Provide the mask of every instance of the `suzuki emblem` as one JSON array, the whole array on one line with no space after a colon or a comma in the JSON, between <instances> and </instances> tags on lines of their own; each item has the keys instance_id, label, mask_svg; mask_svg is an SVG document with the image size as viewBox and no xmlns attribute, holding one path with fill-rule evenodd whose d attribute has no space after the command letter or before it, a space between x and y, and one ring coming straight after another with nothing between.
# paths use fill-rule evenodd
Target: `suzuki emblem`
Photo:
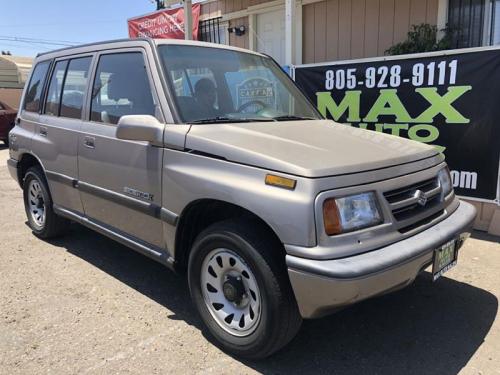
<instances>
[{"instance_id":1,"label":"suzuki emblem","mask_svg":"<svg viewBox=\"0 0 500 375\"><path fill-rule=\"evenodd\" d=\"M426 206L425 205L427 202L427 198L426 193L418 189L414 192L414 196L417 200L417 203L422 206Z\"/></svg>"}]
</instances>

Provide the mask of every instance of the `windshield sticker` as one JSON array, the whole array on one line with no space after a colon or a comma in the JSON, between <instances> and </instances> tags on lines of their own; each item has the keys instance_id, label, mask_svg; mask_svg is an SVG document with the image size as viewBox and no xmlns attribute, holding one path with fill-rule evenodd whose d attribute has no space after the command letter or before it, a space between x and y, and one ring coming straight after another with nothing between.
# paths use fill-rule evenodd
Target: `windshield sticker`
<instances>
[{"instance_id":1,"label":"windshield sticker","mask_svg":"<svg viewBox=\"0 0 500 375\"><path fill-rule=\"evenodd\" d=\"M275 83L263 78L250 78L237 85L237 99L238 107L240 107L244 104L252 102L256 102L255 105L250 105L246 111L254 112L262 107L257 102L261 102L267 106L267 107L276 108L276 92Z\"/></svg>"}]
</instances>

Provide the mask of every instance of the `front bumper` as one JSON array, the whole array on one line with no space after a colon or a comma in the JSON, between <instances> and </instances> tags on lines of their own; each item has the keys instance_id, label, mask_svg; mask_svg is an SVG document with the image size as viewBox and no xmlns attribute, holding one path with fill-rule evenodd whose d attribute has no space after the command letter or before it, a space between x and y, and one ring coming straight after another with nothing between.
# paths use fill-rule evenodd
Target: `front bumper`
<instances>
[{"instance_id":1,"label":"front bumper","mask_svg":"<svg viewBox=\"0 0 500 375\"><path fill-rule=\"evenodd\" d=\"M454 238L461 238L460 245L470 234L476 213L475 209L471 204L461 201L455 212L442 221L426 230L406 239L377 250L350 257L332 260L313 260L287 255L286 259L289 276L301 314L305 318L314 318L322 316L340 307L355 303L373 296L382 294L402 288L413 282L417 275L432 262L434 249Z\"/></svg>"}]
</instances>

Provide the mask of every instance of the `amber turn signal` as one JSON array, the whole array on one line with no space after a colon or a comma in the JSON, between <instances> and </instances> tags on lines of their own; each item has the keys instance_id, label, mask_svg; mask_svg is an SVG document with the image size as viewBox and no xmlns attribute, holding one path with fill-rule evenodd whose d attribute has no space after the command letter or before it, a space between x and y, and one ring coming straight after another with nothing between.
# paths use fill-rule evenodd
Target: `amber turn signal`
<instances>
[{"instance_id":1,"label":"amber turn signal","mask_svg":"<svg viewBox=\"0 0 500 375\"><path fill-rule=\"evenodd\" d=\"M323 204L323 219L325 231L328 235L333 235L341 233L342 229L339 217L339 213L335 199L326 199Z\"/></svg>"},{"instance_id":2,"label":"amber turn signal","mask_svg":"<svg viewBox=\"0 0 500 375\"><path fill-rule=\"evenodd\" d=\"M265 178L265 184L275 186L291 190L294 190L296 185L296 180L290 179L285 177L281 177L276 175L267 174Z\"/></svg>"}]
</instances>

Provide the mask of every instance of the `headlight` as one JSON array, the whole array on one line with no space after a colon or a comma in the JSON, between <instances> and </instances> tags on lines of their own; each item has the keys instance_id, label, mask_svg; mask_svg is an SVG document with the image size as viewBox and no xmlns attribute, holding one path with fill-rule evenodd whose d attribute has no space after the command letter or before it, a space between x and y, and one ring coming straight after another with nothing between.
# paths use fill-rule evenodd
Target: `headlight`
<instances>
[{"instance_id":1,"label":"headlight","mask_svg":"<svg viewBox=\"0 0 500 375\"><path fill-rule=\"evenodd\" d=\"M445 197L449 194L450 194L453 189L452 184L451 176L450 175L449 170L447 167L442 169L438 172L438 178L440 185L442 189L442 196Z\"/></svg>"},{"instance_id":2,"label":"headlight","mask_svg":"<svg viewBox=\"0 0 500 375\"><path fill-rule=\"evenodd\" d=\"M356 230L382 223L382 217L379 211L376 196L372 191L366 193L358 194L340 198L331 198L324 201L323 206L323 215L325 230L328 235L332 235Z\"/></svg>"}]
</instances>

